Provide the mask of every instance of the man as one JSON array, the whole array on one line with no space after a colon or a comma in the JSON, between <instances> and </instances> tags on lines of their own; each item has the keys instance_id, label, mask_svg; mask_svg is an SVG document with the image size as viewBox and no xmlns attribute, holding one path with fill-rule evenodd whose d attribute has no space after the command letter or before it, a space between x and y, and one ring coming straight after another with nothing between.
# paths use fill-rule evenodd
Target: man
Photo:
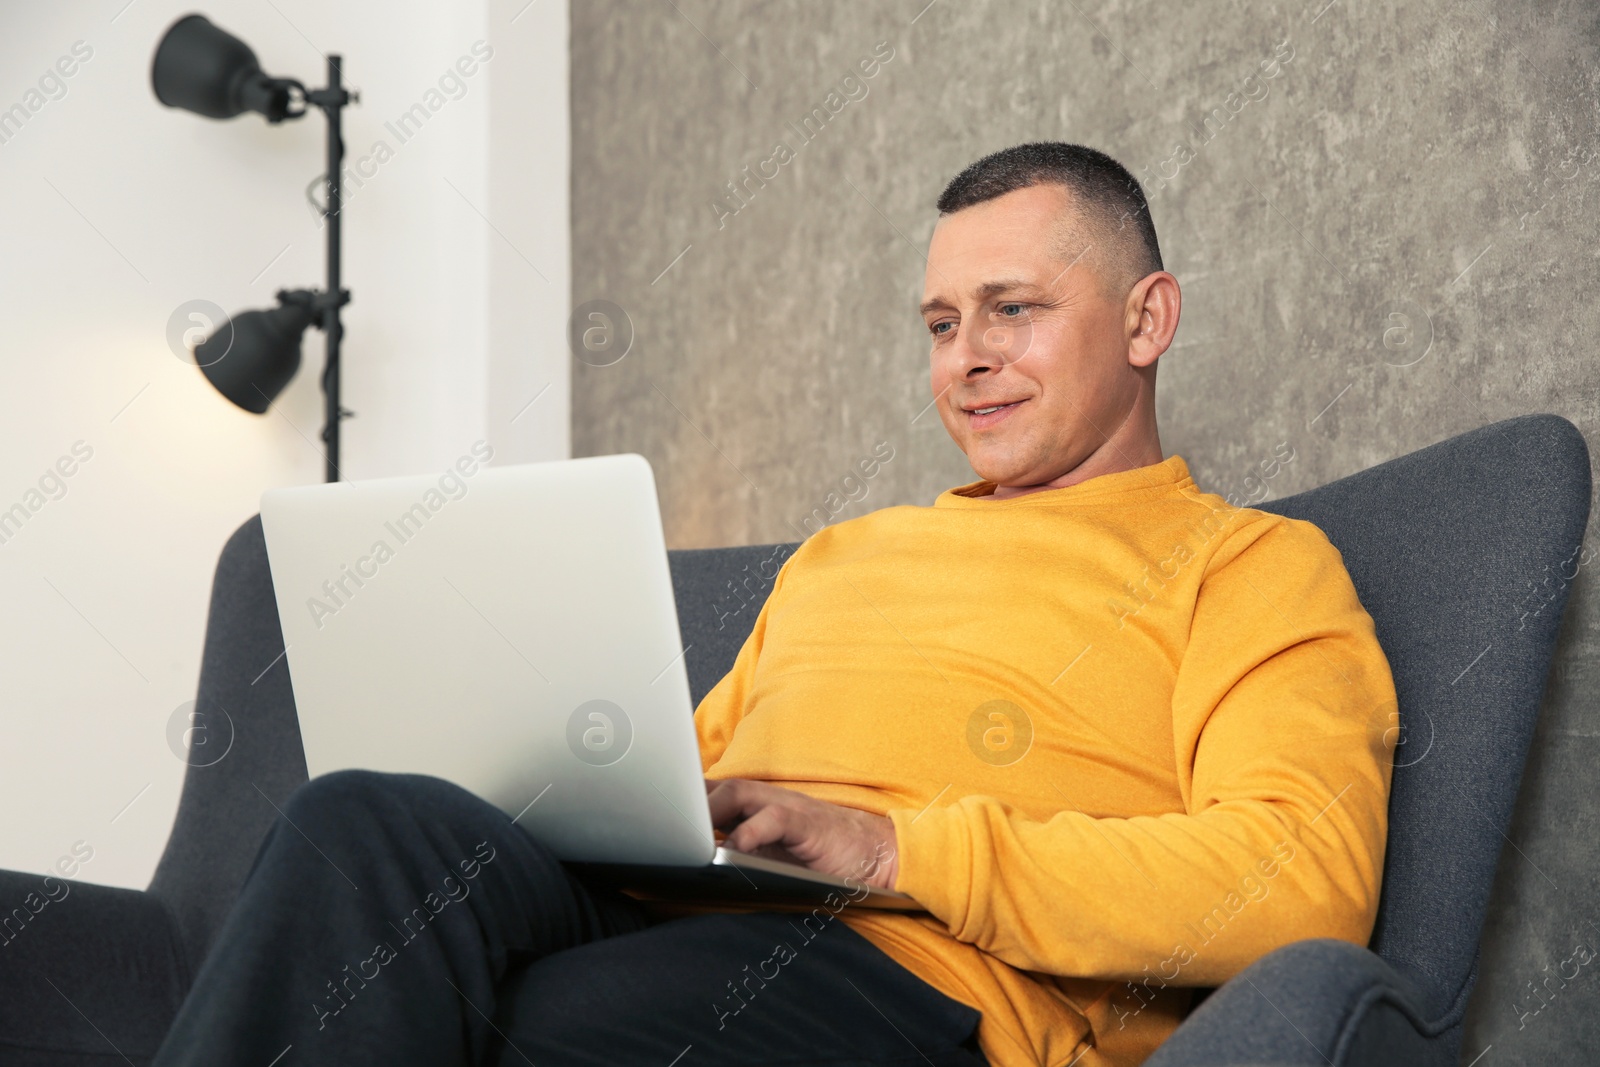
<instances>
[{"instance_id":1,"label":"man","mask_svg":"<svg viewBox=\"0 0 1600 1067\"><path fill-rule=\"evenodd\" d=\"M931 507L892 507L818 531L783 565L734 665L695 715L713 819L734 849L775 854L908 893L928 909L922 916L832 907L803 916L718 905L649 905L583 885L497 809L436 778L346 772L311 781L288 800L156 1063L661 1064L898 1063L1038 1065L1139 1063L1190 1010L1192 989L1218 985L1273 948L1311 936L1367 942L1375 919L1386 830L1395 691L1386 660L1335 549L1312 524L1230 506L1195 486L1181 457L1162 458L1153 402L1156 366L1177 328L1181 303L1136 180L1107 156L1081 146L1034 143L987 156L955 178L941 197L924 286L934 406L981 480L940 494Z\"/></svg>"}]
</instances>

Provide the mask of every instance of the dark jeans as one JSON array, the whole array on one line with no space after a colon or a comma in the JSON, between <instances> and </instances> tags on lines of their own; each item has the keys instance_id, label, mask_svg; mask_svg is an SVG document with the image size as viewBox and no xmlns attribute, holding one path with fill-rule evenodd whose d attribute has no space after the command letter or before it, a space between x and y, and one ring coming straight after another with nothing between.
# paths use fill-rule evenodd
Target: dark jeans
<instances>
[{"instance_id":1,"label":"dark jeans","mask_svg":"<svg viewBox=\"0 0 1600 1067\"><path fill-rule=\"evenodd\" d=\"M618 893L586 886L504 813L459 787L434 777L348 771L318 777L294 792L264 841L240 895L154 1062L157 1067L198 1064L285 1067L303 1064L465 1065L753 1065L984 1064L972 1038L981 1013L929 987L839 920L776 912L702 915L653 921L638 903Z\"/></svg>"}]
</instances>

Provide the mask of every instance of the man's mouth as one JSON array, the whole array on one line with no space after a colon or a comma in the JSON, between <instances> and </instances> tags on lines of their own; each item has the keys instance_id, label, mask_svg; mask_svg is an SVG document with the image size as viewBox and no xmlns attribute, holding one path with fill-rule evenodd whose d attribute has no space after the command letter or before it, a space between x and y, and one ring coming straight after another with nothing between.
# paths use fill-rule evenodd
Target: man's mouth
<instances>
[{"instance_id":1,"label":"man's mouth","mask_svg":"<svg viewBox=\"0 0 1600 1067\"><path fill-rule=\"evenodd\" d=\"M969 426L973 429L984 429L994 425L1007 418L1025 399L1002 403L971 406L963 406L962 410L969 416Z\"/></svg>"}]
</instances>

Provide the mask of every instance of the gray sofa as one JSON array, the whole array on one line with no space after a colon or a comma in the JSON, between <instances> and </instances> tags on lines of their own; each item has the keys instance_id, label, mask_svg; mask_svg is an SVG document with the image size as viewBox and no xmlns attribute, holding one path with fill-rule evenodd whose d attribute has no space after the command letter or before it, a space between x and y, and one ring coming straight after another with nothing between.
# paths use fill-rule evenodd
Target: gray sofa
<instances>
[{"instance_id":1,"label":"gray sofa","mask_svg":"<svg viewBox=\"0 0 1600 1067\"><path fill-rule=\"evenodd\" d=\"M1569 557L1585 531L1590 499L1590 457L1579 431L1562 418L1537 414L1491 425L1261 508L1313 521L1338 545L1393 667L1406 732L1394 775L1390 834L1379 917L1370 950L1329 940L1304 940L1266 956L1207 997L1149 1063L1154 1067L1238 1064L1455 1064L1477 968L1479 936L1565 605L1565 587L1533 614L1522 604L1527 578ZM37 912L0 913L0 1063L28 1067L145 1063L151 1058L240 886L276 810L306 774L259 519L251 519L223 547L213 588L196 708L217 728L229 723L233 746L224 760L188 769L174 831L146 892L75 883L68 897ZM794 545L770 545L670 553L692 693L697 702L729 667L771 585L764 578ZM36 873L0 872L0 907L19 905L42 881Z\"/></svg>"}]
</instances>

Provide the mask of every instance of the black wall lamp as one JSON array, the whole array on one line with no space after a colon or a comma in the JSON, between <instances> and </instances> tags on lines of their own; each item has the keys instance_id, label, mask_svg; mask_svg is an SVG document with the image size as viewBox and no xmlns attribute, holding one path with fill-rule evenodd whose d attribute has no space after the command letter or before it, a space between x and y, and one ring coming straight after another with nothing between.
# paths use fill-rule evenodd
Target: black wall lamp
<instances>
[{"instance_id":1,"label":"black wall lamp","mask_svg":"<svg viewBox=\"0 0 1600 1067\"><path fill-rule=\"evenodd\" d=\"M197 13L175 21L160 41L152 63L152 86L160 103L222 121L249 111L258 112L271 124L305 116L309 107L320 107L327 119L327 201L318 207L326 222L326 290L279 290L277 308L239 313L194 348L195 360L209 381L229 400L247 411L262 414L295 374L301 361L301 339L307 327L316 324L326 335L326 360L322 381L325 403L324 441L327 482L339 480L339 427L342 419L353 414L339 405L341 309L351 296L340 284L341 228L342 108L359 98L342 87L341 56L327 55L327 88L309 90L296 79L270 77L263 72L251 48Z\"/></svg>"}]
</instances>

